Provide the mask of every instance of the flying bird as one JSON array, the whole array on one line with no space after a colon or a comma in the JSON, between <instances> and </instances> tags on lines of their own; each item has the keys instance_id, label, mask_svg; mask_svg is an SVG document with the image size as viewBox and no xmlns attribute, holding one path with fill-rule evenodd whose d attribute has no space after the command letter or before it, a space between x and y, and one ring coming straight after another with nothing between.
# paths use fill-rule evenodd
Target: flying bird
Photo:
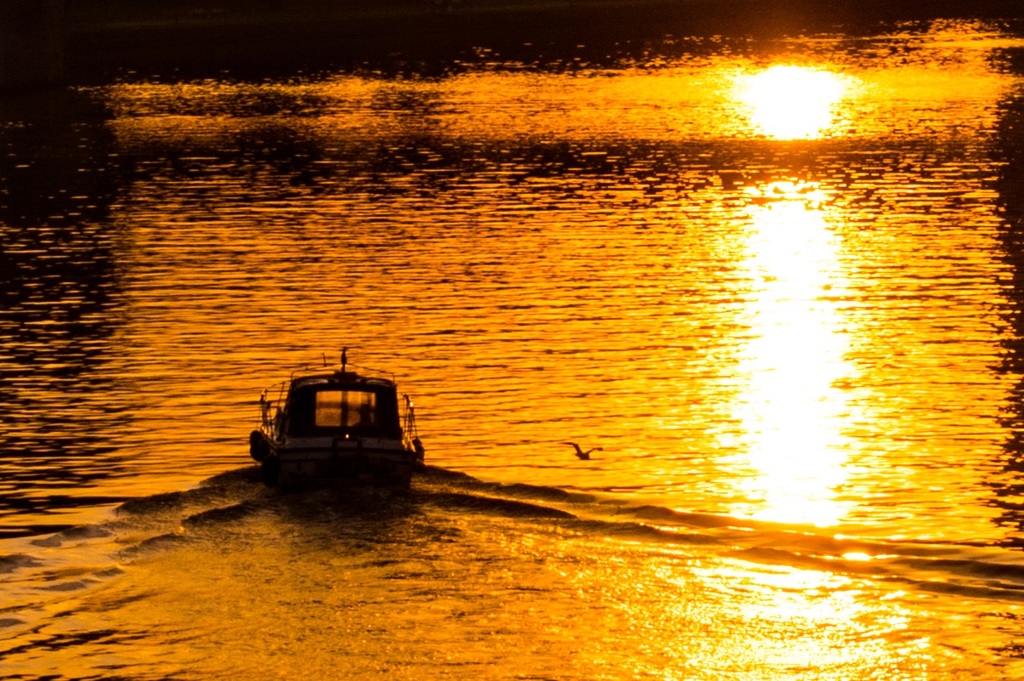
<instances>
[{"instance_id":1,"label":"flying bird","mask_svg":"<svg viewBox=\"0 0 1024 681\"><path fill-rule=\"evenodd\" d=\"M577 457L582 460L590 460L590 453L593 451L603 451L601 447L597 447L584 451L581 448L577 443L573 442L565 442L564 444L572 445L574 447Z\"/></svg>"}]
</instances>

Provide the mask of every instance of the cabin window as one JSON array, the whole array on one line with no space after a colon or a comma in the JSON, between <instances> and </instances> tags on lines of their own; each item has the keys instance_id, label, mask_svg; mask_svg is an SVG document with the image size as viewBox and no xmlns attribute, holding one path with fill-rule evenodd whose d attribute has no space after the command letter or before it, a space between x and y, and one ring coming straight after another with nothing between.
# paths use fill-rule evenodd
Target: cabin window
<instances>
[{"instance_id":1,"label":"cabin window","mask_svg":"<svg viewBox=\"0 0 1024 681\"><path fill-rule=\"evenodd\" d=\"M371 392L332 390L321 390L316 393L315 418L315 426L319 428L362 427L371 427L376 425L376 394Z\"/></svg>"}]
</instances>

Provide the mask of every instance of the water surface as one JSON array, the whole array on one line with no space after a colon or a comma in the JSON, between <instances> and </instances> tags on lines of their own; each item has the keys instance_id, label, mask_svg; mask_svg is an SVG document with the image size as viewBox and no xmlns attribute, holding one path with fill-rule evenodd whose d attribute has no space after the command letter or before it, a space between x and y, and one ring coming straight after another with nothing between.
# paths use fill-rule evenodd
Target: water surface
<instances>
[{"instance_id":1,"label":"water surface","mask_svg":"<svg viewBox=\"0 0 1024 681\"><path fill-rule=\"evenodd\" d=\"M775 39L673 36L596 55L583 46L524 45L513 58L484 47L441 65L337 69L262 80L125 73L113 83L4 100L0 230L3 251L0 375L6 388L0 424L0 623L9 634L0 649L15 678L250 678L254 675L437 678L1003 678L1019 672L1022 573L1020 288L1022 32L1011 23L932 22L882 26L870 36L836 33ZM431 469L403 496L377 490L279 495L258 485L246 456L260 391L299 365L347 347L354 363L391 370L415 400ZM598 448L591 461L577 461L567 440Z\"/></svg>"}]
</instances>

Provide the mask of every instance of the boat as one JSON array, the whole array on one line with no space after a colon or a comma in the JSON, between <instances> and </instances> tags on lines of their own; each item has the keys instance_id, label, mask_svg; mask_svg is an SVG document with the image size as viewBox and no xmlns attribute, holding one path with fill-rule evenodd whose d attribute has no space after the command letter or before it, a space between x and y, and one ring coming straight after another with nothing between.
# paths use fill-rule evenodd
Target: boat
<instances>
[{"instance_id":1,"label":"boat","mask_svg":"<svg viewBox=\"0 0 1024 681\"><path fill-rule=\"evenodd\" d=\"M263 482L270 487L295 488L347 482L409 486L413 473L424 468L424 449L417 432L413 402L407 394L400 401L394 374L362 367L356 373L347 363L347 349L342 351L340 365L328 366L325 355L322 366L305 366L292 371L289 380L264 390L260 399L260 426L250 433L250 454L260 465Z\"/></svg>"}]
</instances>

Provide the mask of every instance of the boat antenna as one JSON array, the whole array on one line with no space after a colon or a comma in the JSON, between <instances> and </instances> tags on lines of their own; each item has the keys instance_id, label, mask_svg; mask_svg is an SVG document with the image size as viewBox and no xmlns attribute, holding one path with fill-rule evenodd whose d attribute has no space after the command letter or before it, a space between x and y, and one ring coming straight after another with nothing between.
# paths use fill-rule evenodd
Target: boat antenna
<instances>
[{"instance_id":1,"label":"boat antenna","mask_svg":"<svg viewBox=\"0 0 1024 681\"><path fill-rule=\"evenodd\" d=\"M341 358L342 369L342 373L345 373L345 370L347 362L347 348L343 348Z\"/></svg>"}]
</instances>

